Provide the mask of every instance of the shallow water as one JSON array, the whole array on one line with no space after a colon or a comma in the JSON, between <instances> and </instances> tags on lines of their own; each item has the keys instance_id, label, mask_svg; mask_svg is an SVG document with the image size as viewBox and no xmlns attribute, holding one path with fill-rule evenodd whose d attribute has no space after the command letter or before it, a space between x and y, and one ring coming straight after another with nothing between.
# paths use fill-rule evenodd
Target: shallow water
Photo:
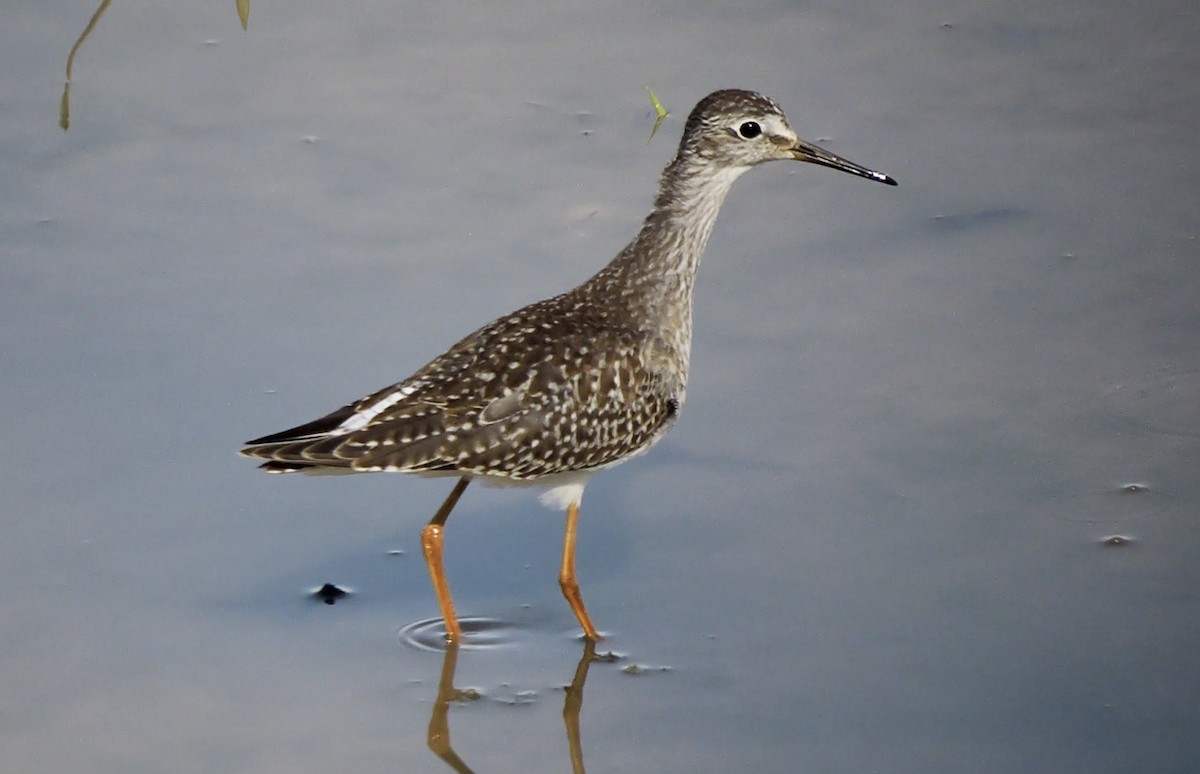
<instances>
[{"instance_id":1,"label":"shallow water","mask_svg":"<svg viewBox=\"0 0 1200 774\"><path fill-rule=\"evenodd\" d=\"M7 81L0 134L0 395L8 409L0 475L4 520L0 609L0 769L7 771L449 771L427 746L430 724L476 772L568 771L577 752L590 771L1191 771L1200 768L1200 530L1200 342L1197 125L1200 15L1190 2L1160 3L1132 14L1114 2L1059 7L903 2L872 10L845 3L540 7L252 4L249 33L241 32L232 3L203 7L114 4L77 55L69 132L57 128L65 56L95 7L50 1L6 12L0 59ZM802 135L900 180L896 190L815 168L755 170L735 187L701 269L689 403L675 431L648 456L594 479L584 500L578 562L587 607L607 637L592 660L556 584L562 520L527 492L471 488L447 525L447 570L470 637L452 661L441 649L417 533L450 484L391 475L316 479L264 476L233 453L241 441L312 417L404 376L481 322L588 277L633 235L692 103L715 87L754 87L778 99ZM647 82L673 113L652 142ZM328 582L348 592L329 605L310 595Z\"/></svg>"}]
</instances>

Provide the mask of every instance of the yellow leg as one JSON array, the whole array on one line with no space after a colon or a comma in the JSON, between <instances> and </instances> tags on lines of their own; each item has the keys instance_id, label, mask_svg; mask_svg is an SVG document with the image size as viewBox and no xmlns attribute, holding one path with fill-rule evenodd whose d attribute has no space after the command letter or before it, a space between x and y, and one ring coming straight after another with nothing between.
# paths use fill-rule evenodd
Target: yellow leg
<instances>
[{"instance_id":1,"label":"yellow leg","mask_svg":"<svg viewBox=\"0 0 1200 774\"><path fill-rule=\"evenodd\" d=\"M561 568L559 579L563 594L582 627L587 638L593 641L602 639L587 614L580 592L575 570L575 547L579 508L578 503L571 503L567 509L566 526Z\"/></svg>"},{"instance_id":2,"label":"yellow leg","mask_svg":"<svg viewBox=\"0 0 1200 774\"><path fill-rule=\"evenodd\" d=\"M446 627L446 638L451 643L458 643L461 638L461 631L455 612L452 598L444 570L443 561L444 525L450 513L471 480L465 476L456 483L455 487L434 516L422 531L422 547L426 562Z\"/></svg>"}]
</instances>

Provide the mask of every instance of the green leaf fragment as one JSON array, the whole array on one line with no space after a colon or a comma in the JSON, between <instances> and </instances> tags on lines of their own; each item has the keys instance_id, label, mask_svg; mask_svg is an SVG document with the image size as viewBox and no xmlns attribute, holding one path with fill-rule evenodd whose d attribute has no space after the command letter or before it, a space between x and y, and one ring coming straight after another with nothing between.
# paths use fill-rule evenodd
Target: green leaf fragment
<instances>
[{"instance_id":1,"label":"green leaf fragment","mask_svg":"<svg viewBox=\"0 0 1200 774\"><path fill-rule=\"evenodd\" d=\"M647 85L646 89L650 99L651 103L657 114L656 120L648 138L647 145L651 141L668 115L668 112L651 88Z\"/></svg>"}]
</instances>

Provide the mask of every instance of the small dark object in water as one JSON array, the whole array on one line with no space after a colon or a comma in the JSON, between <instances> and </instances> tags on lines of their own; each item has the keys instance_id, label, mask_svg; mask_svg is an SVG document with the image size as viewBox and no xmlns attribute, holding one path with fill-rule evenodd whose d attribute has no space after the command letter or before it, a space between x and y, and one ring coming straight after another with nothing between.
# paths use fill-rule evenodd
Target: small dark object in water
<instances>
[{"instance_id":1,"label":"small dark object in water","mask_svg":"<svg viewBox=\"0 0 1200 774\"><path fill-rule=\"evenodd\" d=\"M349 596L350 592L332 583L326 583L318 589L312 592L310 596L315 599L322 601L328 605L332 605L342 598Z\"/></svg>"}]
</instances>

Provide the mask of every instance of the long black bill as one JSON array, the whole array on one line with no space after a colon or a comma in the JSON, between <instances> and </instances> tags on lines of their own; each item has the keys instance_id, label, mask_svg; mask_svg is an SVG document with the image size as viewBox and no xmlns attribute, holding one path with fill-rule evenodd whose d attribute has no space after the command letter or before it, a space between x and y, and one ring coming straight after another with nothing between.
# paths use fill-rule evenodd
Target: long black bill
<instances>
[{"instance_id":1,"label":"long black bill","mask_svg":"<svg viewBox=\"0 0 1200 774\"><path fill-rule=\"evenodd\" d=\"M899 184L891 177L856 164L838 156L820 147L803 140L798 140L791 149L796 160L812 163L845 172L879 182L888 185L895 186Z\"/></svg>"}]
</instances>

